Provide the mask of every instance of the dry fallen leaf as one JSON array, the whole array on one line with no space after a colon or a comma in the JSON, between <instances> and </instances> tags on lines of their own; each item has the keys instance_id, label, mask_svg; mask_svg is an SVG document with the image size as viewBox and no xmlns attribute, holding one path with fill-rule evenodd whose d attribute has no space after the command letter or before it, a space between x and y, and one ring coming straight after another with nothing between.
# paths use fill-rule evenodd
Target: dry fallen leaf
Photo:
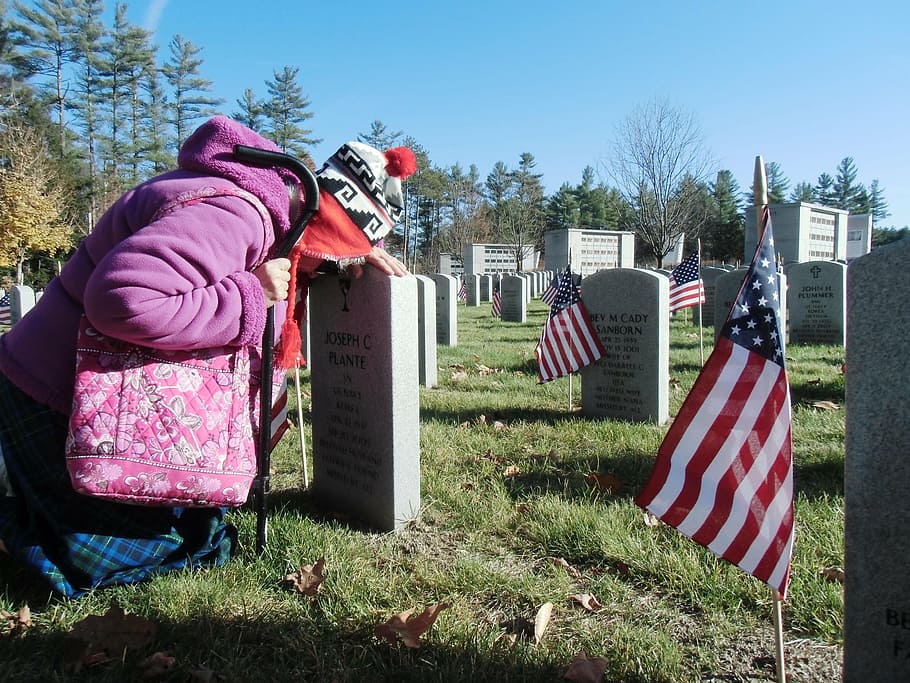
<instances>
[{"instance_id":1,"label":"dry fallen leaf","mask_svg":"<svg viewBox=\"0 0 910 683\"><path fill-rule=\"evenodd\" d=\"M126 650L143 648L153 642L156 636L157 627L155 622L141 616L127 613L118 606L113 606L103 615L91 615L76 623L64 638L64 666L77 673L83 667L91 667L122 656Z\"/></svg>"},{"instance_id":2,"label":"dry fallen leaf","mask_svg":"<svg viewBox=\"0 0 910 683\"><path fill-rule=\"evenodd\" d=\"M474 490L475 486L472 482L463 482L462 485L462 489L468 491Z\"/></svg>"},{"instance_id":3,"label":"dry fallen leaf","mask_svg":"<svg viewBox=\"0 0 910 683\"><path fill-rule=\"evenodd\" d=\"M538 610L535 616L534 625L534 638L535 644L539 644L549 623L552 614L553 606L552 602L545 602Z\"/></svg>"},{"instance_id":4,"label":"dry fallen leaf","mask_svg":"<svg viewBox=\"0 0 910 683\"><path fill-rule=\"evenodd\" d=\"M808 380L807 383L809 385L820 385L822 380L820 379L822 378L818 378L813 380Z\"/></svg>"},{"instance_id":5,"label":"dry fallen leaf","mask_svg":"<svg viewBox=\"0 0 910 683\"><path fill-rule=\"evenodd\" d=\"M503 477L512 477L516 476L521 473L521 469L516 465L507 466L503 472Z\"/></svg>"},{"instance_id":6,"label":"dry fallen leaf","mask_svg":"<svg viewBox=\"0 0 910 683\"><path fill-rule=\"evenodd\" d=\"M593 594L588 593L572 595L570 599L580 605L585 609L589 611L595 611L603 606L602 605Z\"/></svg>"},{"instance_id":7,"label":"dry fallen leaf","mask_svg":"<svg viewBox=\"0 0 910 683\"><path fill-rule=\"evenodd\" d=\"M548 557L547 560L556 565L562 566L571 577L576 580L582 580L582 576L578 569L569 564L564 558Z\"/></svg>"},{"instance_id":8,"label":"dry fallen leaf","mask_svg":"<svg viewBox=\"0 0 910 683\"><path fill-rule=\"evenodd\" d=\"M839 405L833 402L824 400L812 402L813 407L823 410L830 410L834 411L839 410Z\"/></svg>"},{"instance_id":9,"label":"dry fallen leaf","mask_svg":"<svg viewBox=\"0 0 910 683\"><path fill-rule=\"evenodd\" d=\"M413 609L398 613L382 624L375 627L374 632L377 637L384 638L392 644L396 643L397 637L400 637L405 646L412 648L420 648L420 637L432 626L441 610L448 608L448 604L440 603L433 607L427 607L422 614L412 618Z\"/></svg>"},{"instance_id":10,"label":"dry fallen leaf","mask_svg":"<svg viewBox=\"0 0 910 683\"><path fill-rule=\"evenodd\" d=\"M451 376L451 380L456 382L465 380L468 376L466 372L462 370L458 370L453 372Z\"/></svg>"},{"instance_id":11,"label":"dry fallen leaf","mask_svg":"<svg viewBox=\"0 0 910 683\"><path fill-rule=\"evenodd\" d=\"M845 579L845 572L841 567L835 566L822 569L820 573L827 581L839 583L843 584Z\"/></svg>"},{"instance_id":12,"label":"dry fallen leaf","mask_svg":"<svg viewBox=\"0 0 910 683\"><path fill-rule=\"evenodd\" d=\"M594 489L614 494L620 493L623 488L623 484L618 478L611 474L602 474L594 472L585 475L585 481Z\"/></svg>"},{"instance_id":13,"label":"dry fallen leaf","mask_svg":"<svg viewBox=\"0 0 910 683\"><path fill-rule=\"evenodd\" d=\"M571 662L563 678L574 683L599 683L601 682L608 663L604 657L589 658L582 650Z\"/></svg>"},{"instance_id":14,"label":"dry fallen leaf","mask_svg":"<svg viewBox=\"0 0 910 683\"><path fill-rule=\"evenodd\" d=\"M516 511L520 514L526 514L530 513L531 507L526 503L519 503L516 507Z\"/></svg>"},{"instance_id":15,"label":"dry fallen leaf","mask_svg":"<svg viewBox=\"0 0 910 683\"><path fill-rule=\"evenodd\" d=\"M32 626L30 611L29 607L25 605L14 614L0 609L0 616L7 621L8 627L7 634L11 636L19 636Z\"/></svg>"},{"instance_id":16,"label":"dry fallen leaf","mask_svg":"<svg viewBox=\"0 0 910 683\"><path fill-rule=\"evenodd\" d=\"M501 421L497 420L493 422L493 428L497 430L502 430L506 428L507 427L506 423L505 423Z\"/></svg>"},{"instance_id":17,"label":"dry fallen leaf","mask_svg":"<svg viewBox=\"0 0 910 683\"><path fill-rule=\"evenodd\" d=\"M299 593L309 596L314 596L319 590L324 579L323 571L325 562L324 558L319 558L315 565L304 565L299 569L283 577L282 582L288 585Z\"/></svg>"},{"instance_id":18,"label":"dry fallen leaf","mask_svg":"<svg viewBox=\"0 0 910 683\"><path fill-rule=\"evenodd\" d=\"M172 671L176 668L176 658L172 656L169 652L155 652L140 663L139 668L143 670L142 680L152 680L163 677Z\"/></svg>"}]
</instances>

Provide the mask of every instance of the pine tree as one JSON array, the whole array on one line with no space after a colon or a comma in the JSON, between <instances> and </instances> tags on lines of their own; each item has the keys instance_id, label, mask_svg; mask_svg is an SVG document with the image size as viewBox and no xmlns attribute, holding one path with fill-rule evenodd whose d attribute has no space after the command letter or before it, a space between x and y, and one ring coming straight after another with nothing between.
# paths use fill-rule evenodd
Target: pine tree
<instances>
[{"instance_id":1,"label":"pine tree","mask_svg":"<svg viewBox=\"0 0 910 683\"><path fill-rule=\"evenodd\" d=\"M263 131L265 123L265 103L257 99L253 90L248 88L244 90L243 97L235 101L239 109L234 111L230 116L250 129L260 133Z\"/></svg>"},{"instance_id":2,"label":"pine tree","mask_svg":"<svg viewBox=\"0 0 910 683\"><path fill-rule=\"evenodd\" d=\"M167 99L161 86L160 72L156 69L148 69L142 82L144 95L143 102L142 123L143 137L146 143L143 149L144 165L146 169L142 176L151 177L176 166L176 157L171 151L173 138L168 124L167 107Z\"/></svg>"},{"instance_id":3,"label":"pine tree","mask_svg":"<svg viewBox=\"0 0 910 683\"><path fill-rule=\"evenodd\" d=\"M383 151L396 146L403 135L403 131L391 131L381 120L374 120L371 124L371 128L369 134L358 134L358 140Z\"/></svg>"},{"instance_id":4,"label":"pine tree","mask_svg":"<svg viewBox=\"0 0 910 683\"><path fill-rule=\"evenodd\" d=\"M171 120L176 136L177 150L195 126L194 122L201 118L209 117L216 112L215 107L223 103L223 100L209 96L212 88L211 81L200 76L199 69L203 61L199 56L202 49L177 33L170 43L170 59L162 68L162 72L173 91L173 102L170 108Z\"/></svg>"},{"instance_id":5,"label":"pine tree","mask_svg":"<svg viewBox=\"0 0 910 683\"><path fill-rule=\"evenodd\" d=\"M270 122L270 133L273 140L284 152L292 154L313 165L313 161L306 147L316 145L322 140L311 138L312 131L300 125L313 117L313 113L307 110L311 104L296 81L300 70L296 67L285 66L282 70L273 72L274 80L266 82L269 95L265 112Z\"/></svg>"},{"instance_id":6,"label":"pine tree","mask_svg":"<svg viewBox=\"0 0 910 683\"><path fill-rule=\"evenodd\" d=\"M12 24L14 41L22 49L20 65L27 77L41 76L50 80L42 84L48 100L57 111L57 124L59 128L59 149L61 158L66 154L66 118L68 82L67 67L75 61L79 53L77 43L77 0L37 0L32 7L17 0L15 7L20 19Z\"/></svg>"},{"instance_id":7,"label":"pine tree","mask_svg":"<svg viewBox=\"0 0 910 683\"><path fill-rule=\"evenodd\" d=\"M105 174L105 192L109 198L120 193L124 187L133 184L139 179L140 136L140 93L142 77L154 63L154 52L150 43L150 34L142 28L132 25L126 19L126 4L116 3L113 26L106 39L102 41L102 54L100 62L99 102L103 104L103 113L108 133L101 141L99 155Z\"/></svg>"},{"instance_id":8,"label":"pine tree","mask_svg":"<svg viewBox=\"0 0 910 683\"><path fill-rule=\"evenodd\" d=\"M845 157L839 164L836 171L836 175L832 189L832 195L831 206L853 212L861 212L865 210L861 207L866 203L866 191L863 185L856 183L858 172L852 157Z\"/></svg>"},{"instance_id":9,"label":"pine tree","mask_svg":"<svg viewBox=\"0 0 910 683\"><path fill-rule=\"evenodd\" d=\"M107 32L99 18L103 10L103 0L82 0L77 7L76 19L78 30L77 34L78 64L76 79L76 97L73 102L73 111L74 117L81 131L81 137L86 147L85 155L88 166L88 181L86 202L88 206L86 232L91 232L98 212L95 187L97 180L97 146L99 134L99 102L100 92L101 42Z\"/></svg>"},{"instance_id":10,"label":"pine tree","mask_svg":"<svg viewBox=\"0 0 910 683\"><path fill-rule=\"evenodd\" d=\"M810 203L815 200L813 188L808 182L802 181L795 185L790 194L789 200L792 202L803 202Z\"/></svg>"},{"instance_id":11,"label":"pine tree","mask_svg":"<svg viewBox=\"0 0 910 683\"><path fill-rule=\"evenodd\" d=\"M580 227L580 211L575 189L567 182L561 185L559 189L548 198L546 206L546 226L548 230L560 230Z\"/></svg>"},{"instance_id":12,"label":"pine tree","mask_svg":"<svg viewBox=\"0 0 910 683\"><path fill-rule=\"evenodd\" d=\"M880 188L878 179L874 179L870 185L868 196L868 204L867 211L873 215L873 223L884 220L891 215L888 211L888 205L884 198L883 190Z\"/></svg>"},{"instance_id":13,"label":"pine tree","mask_svg":"<svg viewBox=\"0 0 910 683\"><path fill-rule=\"evenodd\" d=\"M766 164L766 170L768 194L768 202L777 204L785 202L787 190L789 189L789 180L784 174L778 163L773 161Z\"/></svg>"},{"instance_id":14,"label":"pine tree","mask_svg":"<svg viewBox=\"0 0 910 683\"><path fill-rule=\"evenodd\" d=\"M819 175L816 185L813 189L814 201L819 204L827 206L831 206L834 200L834 180L828 173L824 172Z\"/></svg>"},{"instance_id":15,"label":"pine tree","mask_svg":"<svg viewBox=\"0 0 910 683\"><path fill-rule=\"evenodd\" d=\"M704 232L705 236L703 247L703 253L717 260L737 262L742 260L744 239L744 218L737 198L740 194L739 187L730 170L722 170L717 173L716 181L708 186L711 198L709 216Z\"/></svg>"}]
</instances>

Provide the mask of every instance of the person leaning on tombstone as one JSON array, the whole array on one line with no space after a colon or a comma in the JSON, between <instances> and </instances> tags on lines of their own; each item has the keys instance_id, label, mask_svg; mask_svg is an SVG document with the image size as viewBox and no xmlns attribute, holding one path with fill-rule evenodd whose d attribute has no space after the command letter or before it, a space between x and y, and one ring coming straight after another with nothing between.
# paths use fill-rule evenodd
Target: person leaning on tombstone
<instances>
[{"instance_id":1,"label":"person leaning on tombstone","mask_svg":"<svg viewBox=\"0 0 910 683\"><path fill-rule=\"evenodd\" d=\"M236 549L236 530L225 521L225 508L148 507L111 502L74 492L65 466L64 449L73 396L77 330L83 315L101 334L157 349L188 349L261 344L267 308L287 299L289 306L276 306L276 331L281 331L287 307L291 319L284 329L295 323L291 283L315 277L319 264L329 261L358 275L365 264L395 277L408 274L403 264L375 244L390 231L401 211L401 179L414 171L414 155L404 147L384 153L356 141L342 146L317 174L321 205L288 258L273 258L275 247L290 230L299 207L299 180L283 168L245 165L233 158L234 144L279 151L273 143L229 118L217 115L198 128L180 148L177 168L127 191L102 217L42 296L35 308L0 339L0 540L14 560L42 575L61 595L76 596L94 587L139 581L173 569L224 564ZM296 360L298 349L282 344L285 356Z\"/></svg>"}]
</instances>

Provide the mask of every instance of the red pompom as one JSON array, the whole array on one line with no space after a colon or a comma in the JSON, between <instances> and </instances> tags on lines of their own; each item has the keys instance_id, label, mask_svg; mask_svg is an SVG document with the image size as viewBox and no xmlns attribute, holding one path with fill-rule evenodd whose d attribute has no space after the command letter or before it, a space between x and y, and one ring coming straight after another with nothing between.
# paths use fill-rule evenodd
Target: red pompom
<instances>
[{"instance_id":1,"label":"red pompom","mask_svg":"<svg viewBox=\"0 0 910 683\"><path fill-rule=\"evenodd\" d=\"M417 169L416 159L414 153L407 147L401 146L390 149L385 152L385 156L387 161L386 169L390 176L398 177L402 179L405 179L414 173Z\"/></svg>"}]
</instances>

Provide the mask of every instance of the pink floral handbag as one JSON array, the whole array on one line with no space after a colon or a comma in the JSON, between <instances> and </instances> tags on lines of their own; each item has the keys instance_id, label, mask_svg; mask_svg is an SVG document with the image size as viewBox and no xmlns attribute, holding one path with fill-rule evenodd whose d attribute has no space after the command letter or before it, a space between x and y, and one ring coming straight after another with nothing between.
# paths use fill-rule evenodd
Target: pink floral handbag
<instances>
[{"instance_id":1,"label":"pink floral handbag","mask_svg":"<svg viewBox=\"0 0 910 683\"><path fill-rule=\"evenodd\" d=\"M79 328L74 399L65 451L66 463L73 486L79 493L143 505L180 506L239 506L245 502L257 469L256 442L259 420L260 357L257 347L222 347L189 351L164 351L138 346L101 335L83 317ZM273 396L277 396L284 379L284 371L273 373Z\"/></svg>"}]
</instances>

